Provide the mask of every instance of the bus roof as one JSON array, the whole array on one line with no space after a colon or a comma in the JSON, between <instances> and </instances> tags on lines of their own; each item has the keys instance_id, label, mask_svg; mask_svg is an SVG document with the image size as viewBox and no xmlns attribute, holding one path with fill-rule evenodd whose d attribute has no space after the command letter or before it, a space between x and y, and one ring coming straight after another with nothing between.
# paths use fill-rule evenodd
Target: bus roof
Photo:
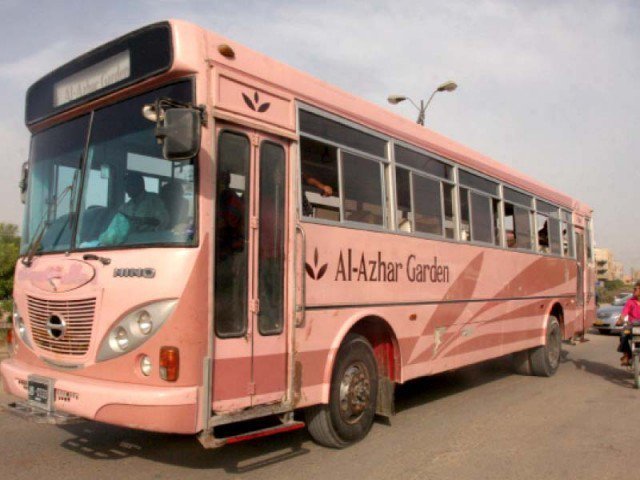
<instances>
[{"instance_id":1,"label":"bus roof","mask_svg":"<svg viewBox=\"0 0 640 480\"><path fill-rule=\"evenodd\" d=\"M29 92L52 77L96 52L111 48L114 44L125 41L131 36L150 30L157 30L167 24L171 26L173 41L173 61L172 72L197 72L204 68L205 60L259 80L281 91L287 96L339 116L388 136L408 143L456 162L464 166L526 191L534 195L585 216L591 216L592 210L589 206L574 199L569 196L455 141L375 104L351 94L301 71L253 50L239 43L186 21L172 19L145 27L99 47L51 72L30 87ZM220 44L228 44L236 54L231 58L225 57L217 50ZM70 108L62 116L73 115L76 108ZM33 128L38 119L27 125ZM54 119L50 116L47 123Z\"/></svg>"}]
</instances>

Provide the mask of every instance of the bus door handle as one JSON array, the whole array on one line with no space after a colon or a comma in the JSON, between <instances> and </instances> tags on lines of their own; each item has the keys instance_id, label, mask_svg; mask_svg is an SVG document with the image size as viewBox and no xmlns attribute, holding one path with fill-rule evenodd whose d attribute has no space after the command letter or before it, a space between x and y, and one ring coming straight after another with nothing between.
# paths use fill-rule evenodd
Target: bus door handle
<instances>
[{"instance_id":1,"label":"bus door handle","mask_svg":"<svg viewBox=\"0 0 640 480\"><path fill-rule=\"evenodd\" d=\"M296 224L296 234L300 234L302 241L301 249L302 251L301 257L302 263L301 262L302 268L300 269L302 280L301 279L300 298L297 297L298 292L296 290L295 320L295 326L300 327L304 324L306 312L305 306L306 284L306 277L304 267L306 260L306 234L301 225ZM300 264L296 254L295 258L296 266L296 276ZM295 251L298 252L297 241Z\"/></svg>"}]
</instances>

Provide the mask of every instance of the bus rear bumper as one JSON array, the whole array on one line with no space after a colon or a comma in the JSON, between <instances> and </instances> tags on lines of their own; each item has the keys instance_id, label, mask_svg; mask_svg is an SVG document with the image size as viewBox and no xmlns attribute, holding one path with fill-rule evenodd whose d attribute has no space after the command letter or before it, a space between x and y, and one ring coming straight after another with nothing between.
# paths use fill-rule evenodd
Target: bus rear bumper
<instances>
[{"instance_id":1,"label":"bus rear bumper","mask_svg":"<svg viewBox=\"0 0 640 480\"><path fill-rule=\"evenodd\" d=\"M13 358L0 363L0 374L5 392L22 400L28 400L28 377L33 374L54 380L53 411L59 413L126 427L159 432L190 434L197 433L197 411L198 387L161 387L112 382L75 376L63 372L41 369L25 364Z\"/></svg>"}]
</instances>

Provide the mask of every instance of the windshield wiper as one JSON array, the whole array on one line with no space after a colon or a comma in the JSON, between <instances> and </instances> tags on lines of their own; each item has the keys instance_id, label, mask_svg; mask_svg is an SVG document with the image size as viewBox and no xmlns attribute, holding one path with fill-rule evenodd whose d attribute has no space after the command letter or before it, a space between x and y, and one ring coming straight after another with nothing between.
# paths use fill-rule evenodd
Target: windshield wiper
<instances>
[{"instance_id":1,"label":"windshield wiper","mask_svg":"<svg viewBox=\"0 0 640 480\"><path fill-rule=\"evenodd\" d=\"M49 225L48 223L49 209L43 213L43 216L36 229L36 233L29 244L26 252L21 261L23 265L30 267L33 262L33 258L41 246L41 241ZM74 174L71 184L64 189L60 194L57 199L54 206L56 210L68 193L70 197L70 202L67 223L72 216L75 216L75 211L73 208L73 204L75 196L75 192L76 182L80 171L78 168ZM54 244L55 245L64 231L63 227Z\"/></svg>"}]
</instances>

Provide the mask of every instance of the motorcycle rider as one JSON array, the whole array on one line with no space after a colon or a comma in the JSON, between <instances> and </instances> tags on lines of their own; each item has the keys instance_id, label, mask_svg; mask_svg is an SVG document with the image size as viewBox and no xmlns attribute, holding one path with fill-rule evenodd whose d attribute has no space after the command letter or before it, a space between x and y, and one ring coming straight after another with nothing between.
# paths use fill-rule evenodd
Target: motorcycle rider
<instances>
[{"instance_id":1,"label":"motorcycle rider","mask_svg":"<svg viewBox=\"0 0 640 480\"><path fill-rule=\"evenodd\" d=\"M623 325L625 317L628 317L629 324L640 324L640 281L635 283L632 297L627 301L616 324L618 326ZM622 366L630 366L631 354L630 335L623 332L620 337L620 343L618 349L623 355L620 360Z\"/></svg>"}]
</instances>

